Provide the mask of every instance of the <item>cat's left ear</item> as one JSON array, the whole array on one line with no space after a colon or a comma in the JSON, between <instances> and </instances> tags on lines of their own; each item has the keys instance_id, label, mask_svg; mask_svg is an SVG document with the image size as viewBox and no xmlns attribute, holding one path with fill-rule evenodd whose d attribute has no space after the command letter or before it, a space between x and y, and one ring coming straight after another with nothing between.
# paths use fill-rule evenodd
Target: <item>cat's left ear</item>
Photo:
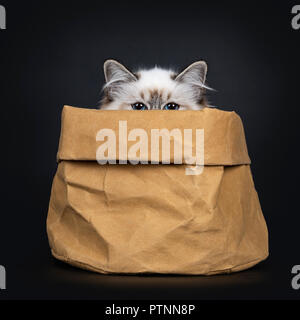
<instances>
[{"instance_id":1,"label":"cat's left ear","mask_svg":"<svg viewBox=\"0 0 300 320\"><path fill-rule=\"evenodd\" d=\"M182 82L193 85L203 87L205 87L205 83L207 71L207 65L205 61L197 61L189 66L177 76L175 80L181 82Z\"/></svg>"}]
</instances>

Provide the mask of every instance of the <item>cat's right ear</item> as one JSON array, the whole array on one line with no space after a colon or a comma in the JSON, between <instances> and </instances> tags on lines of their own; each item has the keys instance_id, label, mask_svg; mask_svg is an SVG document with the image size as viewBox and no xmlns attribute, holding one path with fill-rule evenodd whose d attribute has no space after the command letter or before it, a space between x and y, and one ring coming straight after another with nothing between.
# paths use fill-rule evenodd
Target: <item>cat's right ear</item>
<instances>
[{"instance_id":1,"label":"cat's right ear","mask_svg":"<svg viewBox=\"0 0 300 320\"><path fill-rule=\"evenodd\" d=\"M134 74L133 74L119 62L110 59L110 60L105 61L104 66L104 72L106 83L105 87L109 87L111 85L115 83L122 83L127 82L136 81L137 79Z\"/></svg>"}]
</instances>

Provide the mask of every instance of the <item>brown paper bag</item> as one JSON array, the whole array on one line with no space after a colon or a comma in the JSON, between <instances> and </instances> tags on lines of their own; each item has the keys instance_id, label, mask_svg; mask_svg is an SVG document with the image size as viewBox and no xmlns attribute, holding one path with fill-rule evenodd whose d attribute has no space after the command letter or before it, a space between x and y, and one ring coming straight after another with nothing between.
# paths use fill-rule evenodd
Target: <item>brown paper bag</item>
<instances>
[{"instance_id":1,"label":"brown paper bag","mask_svg":"<svg viewBox=\"0 0 300 320\"><path fill-rule=\"evenodd\" d=\"M58 156L58 168L53 183L47 221L47 232L52 253L54 257L78 267L102 273L135 273L212 274L239 271L250 267L265 259L268 255L268 233L252 178L242 123L236 113L207 108L200 111L105 111L76 108L65 106L62 115L62 125ZM186 147L185 143L190 145L193 152L205 152L193 168L192 158L181 151ZM151 144L154 137L152 133L162 129L158 149L154 150ZM161 140L174 129L168 153ZM110 140L115 149L105 150L101 149L109 139L107 132L114 133L115 137ZM134 147L141 140L149 144L141 151ZM196 132L202 140L203 145L198 146ZM184 139L191 132L192 140Z\"/></svg>"}]
</instances>

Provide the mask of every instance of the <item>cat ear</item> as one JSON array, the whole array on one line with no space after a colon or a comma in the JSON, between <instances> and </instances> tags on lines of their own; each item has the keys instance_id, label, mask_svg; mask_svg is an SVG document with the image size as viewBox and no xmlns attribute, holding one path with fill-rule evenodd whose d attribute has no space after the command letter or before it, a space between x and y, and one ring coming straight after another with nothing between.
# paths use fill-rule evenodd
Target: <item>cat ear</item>
<instances>
[{"instance_id":1,"label":"cat ear","mask_svg":"<svg viewBox=\"0 0 300 320\"><path fill-rule=\"evenodd\" d=\"M135 81L138 79L132 73L121 64L118 62L114 60L106 60L104 64L104 72L106 83L105 87L107 87L113 84L113 83L128 82Z\"/></svg>"},{"instance_id":2,"label":"cat ear","mask_svg":"<svg viewBox=\"0 0 300 320\"><path fill-rule=\"evenodd\" d=\"M207 71L207 65L205 61L197 61L189 66L176 77L175 80L179 82L183 82L192 85L201 87L206 88L205 83Z\"/></svg>"}]
</instances>

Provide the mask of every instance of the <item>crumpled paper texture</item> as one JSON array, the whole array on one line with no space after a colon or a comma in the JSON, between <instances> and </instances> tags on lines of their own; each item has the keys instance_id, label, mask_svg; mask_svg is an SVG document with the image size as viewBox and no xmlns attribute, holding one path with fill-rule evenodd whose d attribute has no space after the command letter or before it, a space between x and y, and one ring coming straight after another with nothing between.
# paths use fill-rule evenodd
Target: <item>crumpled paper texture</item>
<instances>
[{"instance_id":1,"label":"crumpled paper texture","mask_svg":"<svg viewBox=\"0 0 300 320\"><path fill-rule=\"evenodd\" d=\"M102 273L152 273L175 274L201 274L206 275L239 271L250 267L265 259L268 255L268 232L252 178L242 124L239 117L234 113L211 109L201 111L175 112L162 111L146 112L146 119L140 116L143 112L102 111L65 107L63 113L62 131L58 154L59 164L53 183L47 221L47 232L52 253L54 257L78 267ZM166 127L165 121L154 121L161 114L165 115L172 113L168 119L168 129L179 125L183 128L198 127L207 129L205 133L205 160L209 159L201 175L189 176L184 174L186 165L99 165L95 159L95 133L102 128L110 127L121 118L127 120L131 127L155 128Z\"/></svg>"}]
</instances>

